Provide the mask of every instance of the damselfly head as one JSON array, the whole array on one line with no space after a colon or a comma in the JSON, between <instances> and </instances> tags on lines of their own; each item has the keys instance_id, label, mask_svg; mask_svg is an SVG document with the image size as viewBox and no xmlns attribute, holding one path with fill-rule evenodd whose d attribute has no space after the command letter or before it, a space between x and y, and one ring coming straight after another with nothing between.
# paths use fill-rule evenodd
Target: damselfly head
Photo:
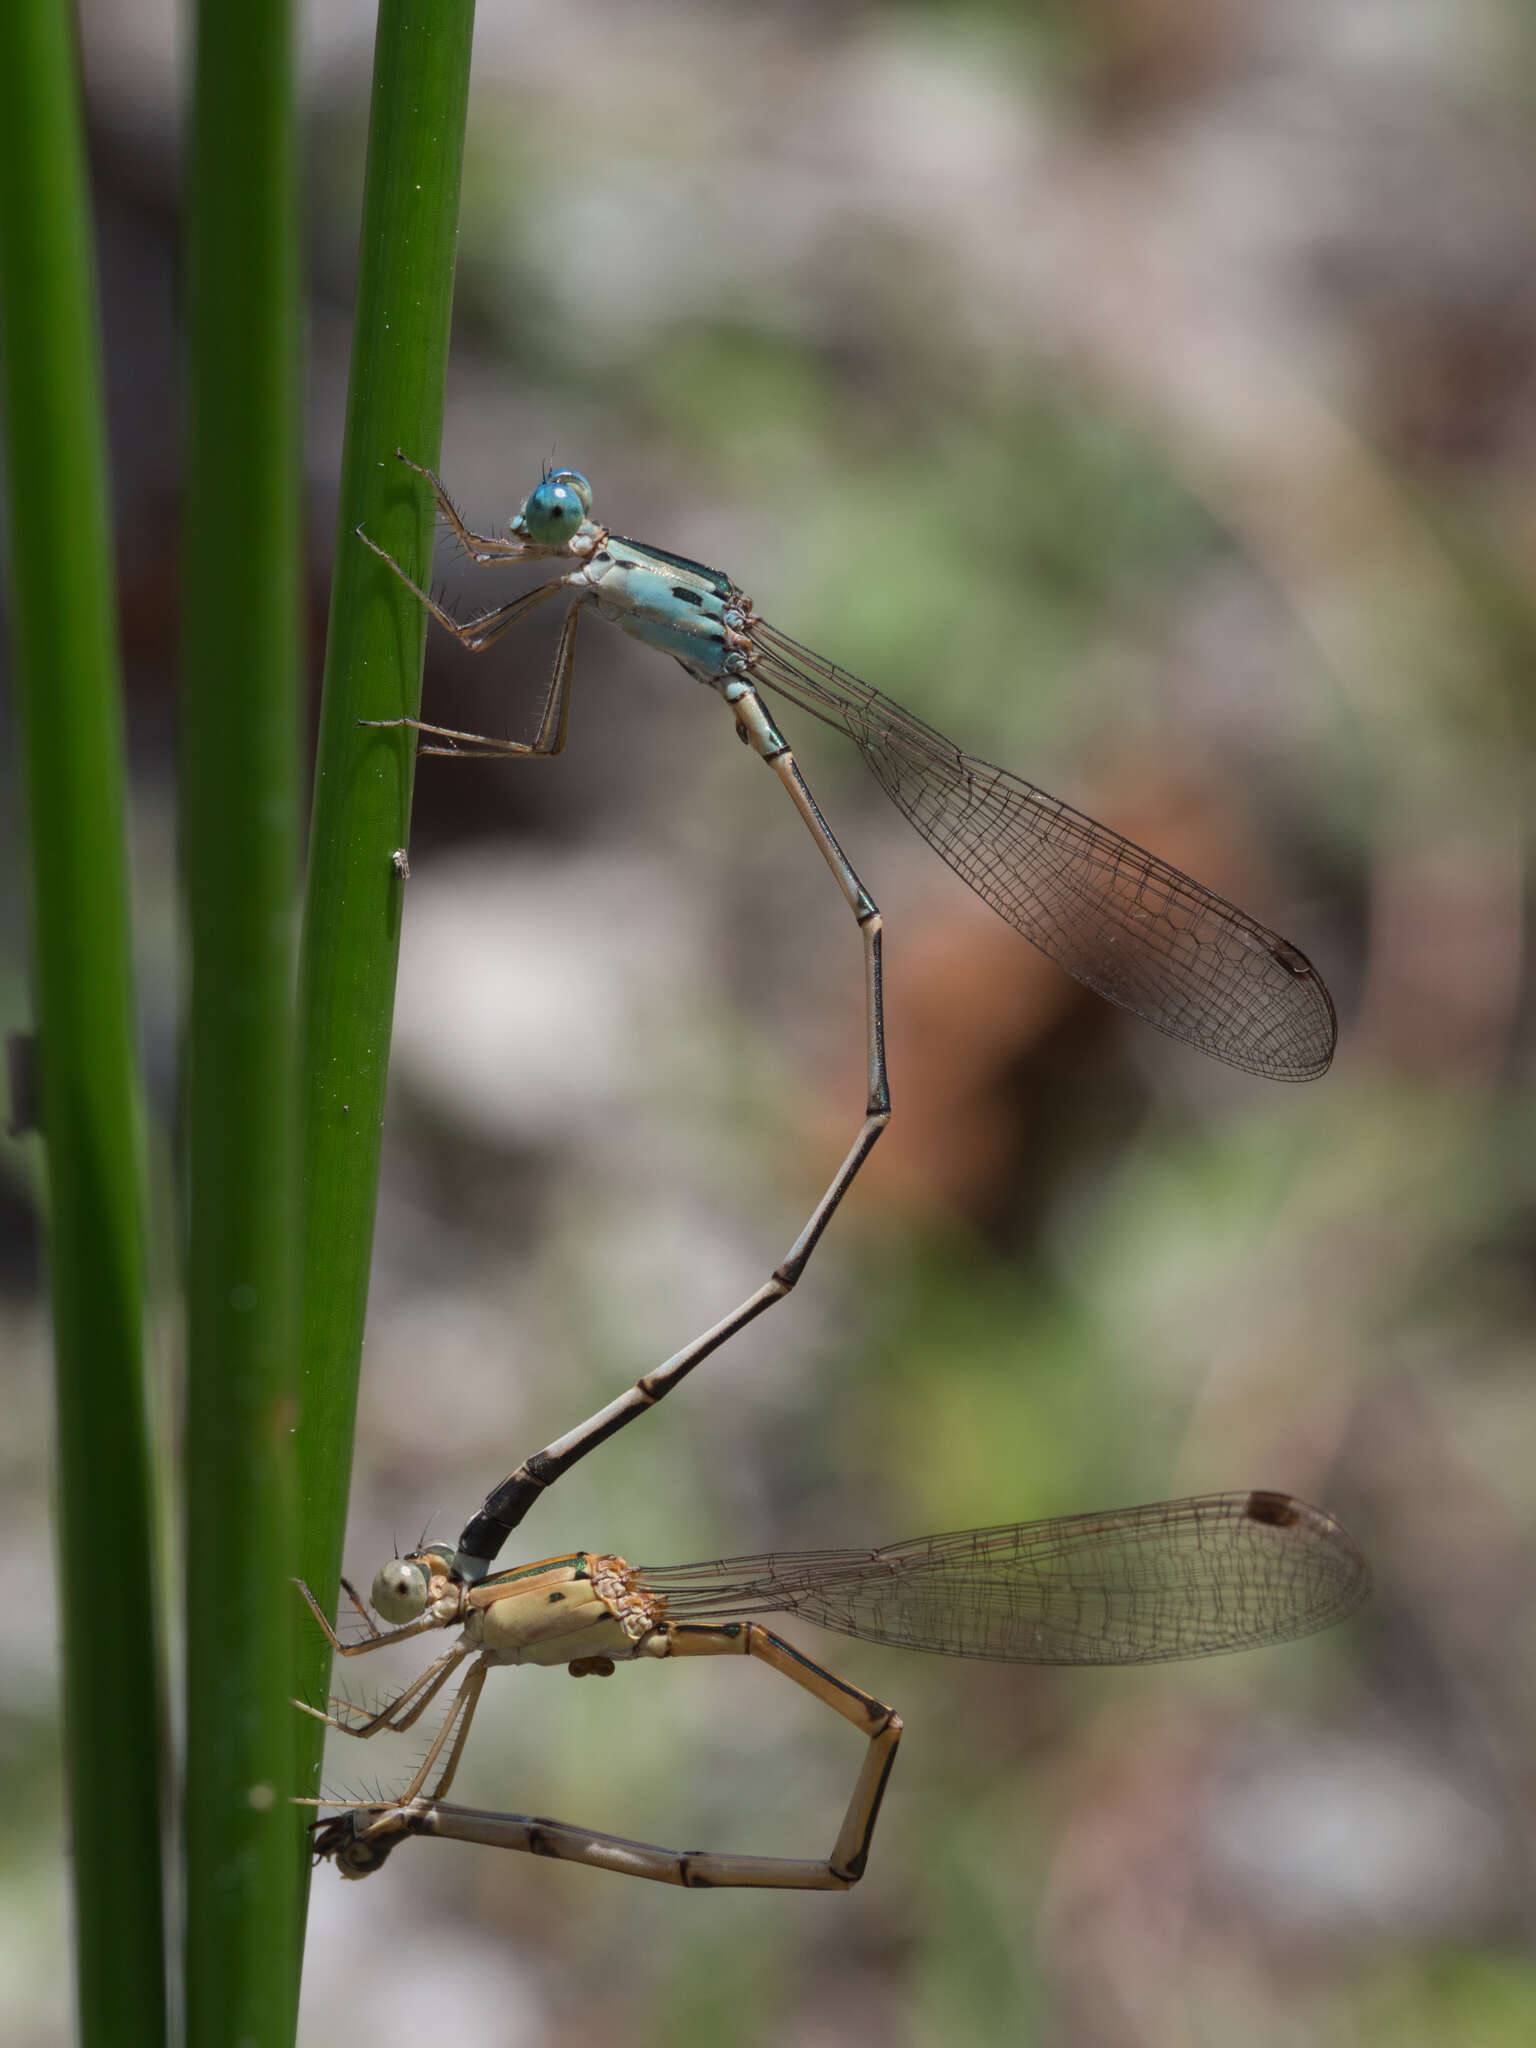
<instances>
[{"instance_id":1,"label":"damselfly head","mask_svg":"<svg viewBox=\"0 0 1536 2048\"><path fill-rule=\"evenodd\" d=\"M417 1619L425 1610L428 1594L428 1574L418 1560L395 1558L386 1563L375 1576L370 1591L371 1604L380 1617L391 1624L400 1625Z\"/></svg>"},{"instance_id":2,"label":"damselfly head","mask_svg":"<svg viewBox=\"0 0 1536 2048\"><path fill-rule=\"evenodd\" d=\"M391 1559L376 1574L370 1593L371 1604L383 1620L401 1626L418 1618L427 1606L432 1578L446 1574L452 1554L446 1545L428 1545L412 1557Z\"/></svg>"},{"instance_id":3,"label":"damselfly head","mask_svg":"<svg viewBox=\"0 0 1536 2048\"><path fill-rule=\"evenodd\" d=\"M574 536L590 515L593 502L592 488L584 476L574 470L548 472L524 502L510 529L514 536L541 546L558 547Z\"/></svg>"}]
</instances>

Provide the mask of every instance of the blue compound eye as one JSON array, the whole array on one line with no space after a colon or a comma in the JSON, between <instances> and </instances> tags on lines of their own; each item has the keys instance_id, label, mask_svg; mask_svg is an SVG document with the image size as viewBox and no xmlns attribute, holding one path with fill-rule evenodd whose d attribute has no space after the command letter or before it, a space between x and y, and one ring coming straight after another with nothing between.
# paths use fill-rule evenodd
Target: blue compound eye
<instances>
[{"instance_id":1,"label":"blue compound eye","mask_svg":"<svg viewBox=\"0 0 1536 2048\"><path fill-rule=\"evenodd\" d=\"M547 476L529 496L513 526L513 531L540 545L559 545L571 537L587 519L592 507L592 489L586 479L574 471L561 471Z\"/></svg>"},{"instance_id":2,"label":"blue compound eye","mask_svg":"<svg viewBox=\"0 0 1536 2048\"><path fill-rule=\"evenodd\" d=\"M593 503L593 493L591 485L581 473L570 470L555 471L544 480L548 484L563 484L574 490L583 507L584 515L590 516Z\"/></svg>"}]
</instances>

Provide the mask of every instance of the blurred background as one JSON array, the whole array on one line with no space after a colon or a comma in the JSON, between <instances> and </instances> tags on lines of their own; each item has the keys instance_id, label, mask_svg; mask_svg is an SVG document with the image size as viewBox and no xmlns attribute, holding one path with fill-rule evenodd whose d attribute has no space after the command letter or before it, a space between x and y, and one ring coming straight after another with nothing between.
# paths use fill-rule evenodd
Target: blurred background
<instances>
[{"instance_id":1,"label":"blurred background","mask_svg":"<svg viewBox=\"0 0 1536 2048\"><path fill-rule=\"evenodd\" d=\"M900 1708L908 1728L866 1881L849 1896L684 1893L468 1846L411 1844L367 1886L315 1876L305 2041L1035 2043L1071 2048L1527 2042L1536 2028L1531 1748L1536 1076L1525 947L1536 544L1536 32L1519 0L1094 0L1033 6L588 0L578 11L487 0L480 13L443 471L472 524L505 524L550 456L591 476L605 523L731 571L767 616L952 734L1151 846L1295 939L1330 981L1343 1027L1334 1071L1309 1088L1266 1086L1176 1046L1068 983L968 893L884 800L851 747L785 713L806 774L885 915L894 1122L796 1294L550 1495L507 1558L592 1546L648 1562L848 1543L1256 1485L1300 1492L1343 1517L1374 1562L1374 1603L1334 1635L1222 1662L1116 1673L1019 1671L902 1655L791 1627L808 1652ZM569 749L558 762L421 765L348 1566L360 1581L423 1531L451 1538L491 1483L748 1295L783 1254L856 1129L863 1098L860 952L846 911L775 781L733 742L727 713L673 666L593 622L582 630ZM178 24L170 0L91 0L85 11L135 771L141 1001L166 1191L178 1007L174 878ZM845 1726L753 1665L497 1675L454 1797L681 1845L812 1856L829 1847L861 1757ZM309 21L311 661L319 677L340 441L373 10L330 0ZM49 1603L33 1596L5 1629L0 1998L17 2044L66 2038L68 1982ZM49 1384L27 1176L13 1143L0 1144L5 1536L14 1585L47 1586ZM539 616L478 662L433 634L426 715L493 734L531 732L558 625ZM337 1744L327 1776L340 1794L400 1783L413 1760ZM5 892L0 1025L27 1020L18 910ZM488 590L443 550L439 573L466 607ZM176 1330L161 1339L164 1414L175 1411Z\"/></svg>"}]
</instances>

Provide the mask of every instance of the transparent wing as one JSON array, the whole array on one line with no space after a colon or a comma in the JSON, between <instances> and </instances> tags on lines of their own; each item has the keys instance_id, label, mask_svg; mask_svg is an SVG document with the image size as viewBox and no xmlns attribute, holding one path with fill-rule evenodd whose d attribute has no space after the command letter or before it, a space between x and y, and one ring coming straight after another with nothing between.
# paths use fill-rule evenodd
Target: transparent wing
<instances>
[{"instance_id":1,"label":"transparent wing","mask_svg":"<svg viewBox=\"0 0 1536 2048\"><path fill-rule=\"evenodd\" d=\"M1207 1496L1123 1510L913 1539L870 1551L840 1550L730 1559L638 1573L647 1589L665 1599L668 1619L720 1620L760 1613L792 1613L840 1633L901 1647L998 1661L1049 1664L1134 1664L1195 1657L1282 1642L1328 1627L1356 1610L1370 1590L1370 1570L1350 1535L1332 1517L1284 1493L1250 1492Z\"/></svg>"},{"instance_id":2,"label":"transparent wing","mask_svg":"<svg viewBox=\"0 0 1536 2048\"><path fill-rule=\"evenodd\" d=\"M1074 978L1163 1031L1239 1068L1268 1078L1306 1081L1326 1071L1337 1038L1333 1004L1322 979L1299 949L1181 872L1010 772L970 756L878 691L759 620L752 629L758 651L752 677L852 738L890 798L950 866L1007 921Z\"/></svg>"}]
</instances>

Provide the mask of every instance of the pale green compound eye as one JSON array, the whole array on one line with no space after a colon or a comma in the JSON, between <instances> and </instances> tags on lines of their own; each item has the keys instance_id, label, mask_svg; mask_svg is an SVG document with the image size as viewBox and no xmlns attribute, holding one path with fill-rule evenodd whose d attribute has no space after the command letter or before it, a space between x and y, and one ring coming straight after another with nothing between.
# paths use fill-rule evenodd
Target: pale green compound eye
<instances>
[{"instance_id":1,"label":"pale green compound eye","mask_svg":"<svg viewBox=\"0 0 1536 2048\"><path fill-rule=\"evenodd\" d=\"M370 1595L371 1604L383 1620L396 1625L410 1622L421 1615L427 1604L427 1578L420 1565L412 1561L397 1558L391 1560L379 1570L373 1582Z\"/></svg>"}]
</instances>

